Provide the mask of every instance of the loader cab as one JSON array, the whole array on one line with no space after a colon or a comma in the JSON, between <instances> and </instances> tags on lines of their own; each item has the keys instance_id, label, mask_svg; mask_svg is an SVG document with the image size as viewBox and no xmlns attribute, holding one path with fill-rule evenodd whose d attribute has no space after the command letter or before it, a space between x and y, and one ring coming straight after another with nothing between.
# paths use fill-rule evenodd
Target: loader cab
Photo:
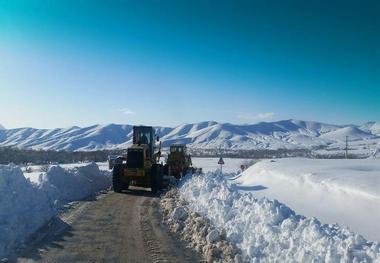
<instances>
[{"instance_id":1,"label":"loader cab","mask_svg":"<svg viewBox=\"0 0 380 263\"><path fill-rule=\"evenodd\" d=\"M181 153L186 154L187 152L187 150L186 145L182 144L174 144L170 146L170 153Z\"/></svg>"},{"instance_id":2,"label":"loader cab","mask_svg":"<svg viewBox=\"0 0 380 263\"><path fill-rule=\"evenodd\" d=\"M154 130L152 126L134 126L133 129L133 145L143 146L146 145L146 157L150 159L152 159L154 152ZM129 151L128 154L129 156Z\"/></svg>"}]
</instances>

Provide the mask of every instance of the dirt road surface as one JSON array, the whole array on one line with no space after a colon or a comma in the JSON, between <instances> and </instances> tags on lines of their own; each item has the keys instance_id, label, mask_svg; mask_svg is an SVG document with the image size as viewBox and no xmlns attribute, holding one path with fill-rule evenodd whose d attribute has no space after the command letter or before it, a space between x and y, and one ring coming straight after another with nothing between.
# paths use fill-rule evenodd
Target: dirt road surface
<instances>
[{"instance_id":1,"label":"dirt road surface","mask_svg":"<svg viewBox=\"0 0 380 263\"><path fill-rule=\"evenodd\" d=\"M98 197L92 201L81 202L74 208L52 221L50 225L41 230L39 235L35 237L35 240L24 249L19 251L14 261L19 262L121 262L201 262L200 258L193 249L186 248L185 244L167 230L165 226L161 224L161 216L159 212L159 198L145 191L136 191L125 193L115 193L111 191Z\"/></svg>"}]
</instances>

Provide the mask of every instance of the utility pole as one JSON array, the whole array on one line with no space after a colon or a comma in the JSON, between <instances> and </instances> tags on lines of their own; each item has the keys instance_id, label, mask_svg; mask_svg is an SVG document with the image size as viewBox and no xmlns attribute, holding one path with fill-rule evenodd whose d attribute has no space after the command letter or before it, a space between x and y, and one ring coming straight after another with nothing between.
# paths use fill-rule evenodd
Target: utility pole
<instances>
[{"instance_id":1,"label":"utility pole","mask_svg":"<svg viewBox=\"0 0 380 263\"><path fill-rule=\"evenodd\" d=\"M348 159L348 136L346 136L346 141L345 139L346 144L345 151L345 158Z\"/></svg>"}]
</instances>

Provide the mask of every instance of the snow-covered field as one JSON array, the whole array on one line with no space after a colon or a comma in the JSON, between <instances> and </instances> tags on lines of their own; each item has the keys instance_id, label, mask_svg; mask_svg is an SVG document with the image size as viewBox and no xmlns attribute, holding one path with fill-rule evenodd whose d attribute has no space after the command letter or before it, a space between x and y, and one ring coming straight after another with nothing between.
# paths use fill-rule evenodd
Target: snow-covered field
<instances>
[{"instance_id":1,"label":"snow-covered field","mask_svg":"<svg viewBox=\"0 0 380 263\"><path fill-rule=\"evenodd\" d=\"M180 213L174 209L168 222L185 237L198 241L204 236L207 248L203 251L206 255L221 250L224 240L237 247L244 259L250 262L380 262L380 163L380 159L362 160L322 160L296 158L288 159L265 160L257 163L241 174L234 176L227 176L214 172L187 178L181 183L178 189L179 201L173 201L183 208ZM196 218L195 211L211 222L212 227L208 228ZM194 238L192 228L201 229L199 238ZM164 205L173 203L169 197L165 200ZM213 242L209 241L211 233Z\"/></svg>"},{"instance_id":2,"label":"snow-covered field","mask_svg":"<svg viewBox=\"0 0 380 263\"><path fill-rule=\"evenodd\" d=\"M338 223L351 229L371 239L380 240L380 159L354 160L325 160L295 158L291 159L278 159L274 161L266 160L254 165L235 179L230 181L240 190L253 192L255 197L266 197L277 200L288 205L298 213L311 217L316 217L325 223Z\"/></svg>"},{"instance_id":3,"label":"snow-covered field","mask_svg":"<svg viewBox=\"0 0 380 263\"><path fill-rule=\"evenodd\" d=\"M323 159L290 158L286 159L263 160L258 162L243 173L236 177L229 178L229 182L236 185L237 189L246 192L253 192L256 197L266 197L277 200L288 205L298 213L311 217L315 217L326 223L338 223L360 233L366 237L375 240L380 240L380 229L378 222L380 222L380 159L327 160ZM194 166L202 167L204 172L213 172L219 170L218 158L193 158ZM240 169L240 165L253 162L252 160L242 159L224 158L225 164L223 168L223 173L237 173Z\"/></svg>"},{"instance_id":4,"label":"snow-covered field","mask_svg":"<svg viewBox=\"0 0 380 263\"><path fill-rule=\"evenodd\" d=\"M65 168L58 166L52 166L47 172L41 173L24 174L19 166L9 165L0 165L0 259L4 257L27 238L41 227L54 216L56 215L62 205L68 202L82 199L92 195L101 190L109 187L111 183L110 173L99 169L97 165L93 163L76 167ZM31 175L33 180L29 180L27 175Z\"/></svg>"},{"instance_id":5,"label":"snow-covered field","mask_svg":"<svg viewBox=\"0 0 380 263\"><path fill-rule=\"evenodd\" d=\"M223 158L225 165L223 165L223 173L236 173L240 171L240 167L243 163L243 165L247 165L251 164L256 161L252 159L232 158ZM213 172L219 169L220 169L220 165L218 164L219 158L192 158L192 162L194 167L197 167L202 168L202 171L207 173L208 172Z\"/></svg>"}]
</instances>

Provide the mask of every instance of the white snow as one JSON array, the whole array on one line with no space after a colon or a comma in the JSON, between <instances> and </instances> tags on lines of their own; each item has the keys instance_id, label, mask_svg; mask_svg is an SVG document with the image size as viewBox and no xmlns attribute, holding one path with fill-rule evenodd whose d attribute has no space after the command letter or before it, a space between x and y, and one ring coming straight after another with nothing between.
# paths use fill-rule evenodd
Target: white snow
<instances>
[{"instance_id":1,"label":"white snow","mask_svg":"<svg viewBox=\"0 0 380 263\"><path fill-rule=\"evenodd\" d=\"M214 243L220 240L220 236L219 232L215 229L214 229L210 231L206 237L207 242L210 243Z\"/></svg>"},{"instance_id":2,"label":"white snow","mask_svg":"<svg viewBox=\"0 0 380 263\"><path fill-rule=\"evenodd\" d=\"M230 180L239 190L253 192L256 197L266 197L277 200L286 204L299 213L311 217L316 217L326 223L338 223L351 229L371 239L380 240L380 160L376 159L336 160L325 160L313 159L294 158L290 159L278 159L274 161L267 160L256 163L234 180Z\"/></svg>"},{"instance_id":3,"label":"white snow","mask_svg":"<svg viewBox=\"0 0 380 263\"><path fill-rule=\"evenodd\" d=\"M0 165L0 259L4 256L20 241L34 232L53 216L55 215L56 211L51 201L45 193L32 185L23 175L21 169L16 166L10 165Z\"/></svg>"},{"instance_id":4,"label":"white snow","mask_svg":"<svg viewBox=\"0 0 380 263\"><path fill-rule=\"evenodd\" d=\"M371 157L374 158L379 158L380 156L380 140L379 142L376 146L376 147Z\"/></svg>"},{"instance_id":5,"label":"white snow","mask_svg":"<svg viewBox=\"0 0 380 263\"><path fill-rule=\"evenodd\" d=\"M373 134L380 134L380 122L369 122L367 123L363 124L365 125L360 126L360 129L371 132Z\"/></svg>"},{"instance_id":6,"label":"white snow","mask_svg":"<svg viewBox=\"0 0 380 263\"><path fill-rule=\"evenodd\" d=\"M228 241L234 244L241 250L243 258L249 262L380 262L380 244L376 242L370 242L361 236L337 225L325 225L315 218L305 217L297 214L287 206L277 201L265 197L258 199L253 192L241 192L237 186L228 182L225 177L217 173L209 173L204 175L195 176L186 178L179 187L180 198L187 203L187 207L190 211L198 213L207 218L215 227L218 232L224 232ZM285 187L284 192L289 191Z\"/></svg>"},{"instance_id":7,"label":"white snow","mask_svg":"<svg viewBox=\"0 0 380 263\"><path fill-rule=\"evenodd\" d=\"M13 249L41 227L56 214L60 206L70 201L79 200L92 195L101 190L109 187L111 183L110 172L100 171L97 165L94 163L78 167L66 169L59 166L51 166L47 173L42 173L32 182L24 176L23 172L18 166L10 165L0 165L0 259L10 253Z\"/></svg>"},{"instance_id":8,"label":"white snow","mask_svg":"<svg viewBox=\"0 0 380 263\"><path fill-rule=\"evenodd\" d=\"M101 190L109 187L111 183L109 173L105 173L101 172L96 164L94 163L87 165L69 169L65 169L59 166L52 166L47 173L41 174L38 182L39 188L48 194L50 198L56 202L62 203L66 203L70 201L79 200L89 196Z\"/></svg>"},{"instance_id":9,"label":"white snow","mask_svg":"<svg viewBox=\"0 0 380 263\"><path fill-rule=\"evenodd\" d=\"M320 138L329 139L333 141L344 141L347 135L349 137L350 141L361 140L366 140L374 138L375 136L370 133L363 131L356 127L343 127L345 128L338 129L334 131L321 135Z\"/></svg>"},{"instance_id":10,"label":"white snow","mask_svg":"<svg viewBox=\"0 0 380 263\"><path fill-rule=\"evenodd\" d=\"M25 177L34 183L39 184L40 177L47 173L40 170L45 166L43 165L28 165L30 166L22 167L22 169ZM86 166L92 164L89 162L84 162L82 163L75 163L63 164L59 164L59 166L65 169L72 169L78 167ZM101 172L106 171L110 171L108 166L108 162L97 162L96 164ZM26 168L30 170L30 172L26 172ZM48 165L49 167L55 165Z\"/></svg>"},{"instance_id":11,"label":"white snow","mask_svg":"<svg viewBox=\"0 0 380 263\"><path fill-rule=\"evenodd\" d=\"M185 207L176 207L173 211L172 215L173 219L177 220L181 220L184 221L187 217L188 215L185 209L183 208Z\"/></svg>"}]
</instances>

